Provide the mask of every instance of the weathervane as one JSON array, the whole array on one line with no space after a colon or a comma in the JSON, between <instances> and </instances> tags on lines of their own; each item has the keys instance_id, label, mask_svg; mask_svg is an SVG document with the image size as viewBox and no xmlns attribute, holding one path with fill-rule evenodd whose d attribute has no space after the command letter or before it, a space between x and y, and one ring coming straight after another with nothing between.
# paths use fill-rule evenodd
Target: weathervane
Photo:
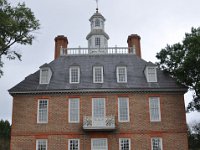
<instances>
[{"instance_id":1,"label":"weathervane","mask_svg":"<svg viewBox=\"0 0 200 150\"><path fill-rule=\"evenodd\" d=\"M96 0L96 4L97 6L96 10L98 13L98 0Z\"/></svg>"}]
</instances>

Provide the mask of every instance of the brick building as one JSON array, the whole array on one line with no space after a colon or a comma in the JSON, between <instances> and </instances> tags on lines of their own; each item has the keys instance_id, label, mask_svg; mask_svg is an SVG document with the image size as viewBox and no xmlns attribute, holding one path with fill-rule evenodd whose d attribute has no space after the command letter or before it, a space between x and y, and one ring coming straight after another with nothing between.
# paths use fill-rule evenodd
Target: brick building
<instances>
[{"instance_id":1,"label":"brick building","mask_svg":"<svg viewBox=\"0 0 200 150\"><path fill-rule=\"evenodd\" d=\"M66 36L57 36L55 39L55 58L52 62L42 65L39 70L25 78L24 80L8 91L13 97L13 110L11 140L11 149L14 150L115 150L187 150L187 131L185 114L184 99L183 95L187 90L187 88L176 83L176 81L158 69L156 65L141 58L140 37L136 34L132 34L127 38L128 48L118 47L108 47L108 43L109 37L104 30L104 26L105 19L97 10L90 19L91 25L91 31L86 38L88 41L88 48L68 48L68 41Z\"/></svg>"}]
</instances>

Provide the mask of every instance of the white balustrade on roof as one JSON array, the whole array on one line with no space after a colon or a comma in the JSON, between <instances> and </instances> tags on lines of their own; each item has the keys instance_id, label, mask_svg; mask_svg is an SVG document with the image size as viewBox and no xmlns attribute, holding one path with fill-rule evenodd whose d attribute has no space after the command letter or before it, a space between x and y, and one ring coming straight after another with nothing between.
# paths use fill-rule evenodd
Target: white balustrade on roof
<instances>
[{"instance_id":1,"label":"white balustrade on roof","mask_svg":"<svg viewBox=\"0 0 200 150\"><path fill-rule=\"evenodd\" d=\"M90 54L88 55L93 55L108 54L108 55L111 54L135 54L135 50L134 48L130 48L130 52L128 47L115 47L99 48L80 48L82 47L76 48L62 48L61 46L61 52L61 56L70 55L85 55Z\"/></svg>"}]
</instances>

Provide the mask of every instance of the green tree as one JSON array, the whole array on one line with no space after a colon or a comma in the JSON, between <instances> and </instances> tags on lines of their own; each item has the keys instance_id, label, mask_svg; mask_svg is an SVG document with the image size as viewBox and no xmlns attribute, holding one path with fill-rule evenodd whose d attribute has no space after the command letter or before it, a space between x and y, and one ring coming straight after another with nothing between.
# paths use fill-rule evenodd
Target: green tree
<instances>
[{"instance_id":1,"label":"green tree","mask_svg":"<svg viewBox=\"0 0 200 150\"><path fill-rule=\"evenodd\" d=\"M1 120L0 121L0 149L3 150L9 150L10 148L9 149L10 145L10 137L11 127L10 123L6 120L5 121Z\"/></svg>"},{"instance_id":2,"label":"green tree","mask_svg":"<svg viewBox=\"0 0 200 150\"><path fill-rule=\"evenodd\" d=\"M199 150L200 148L200 123L196 123L190 127L188 125L188 139L189 149L194 150Z\"/></svg>"},{"instance_id":3,"label":"green tree","mask_svg":"<svg viewBox=\"0 0 200 150\"><path fill-rule=\"evenodd\" d=\"M16 50L12 50L11 47L12 46L17 43L19 44L26 45L28 44L31 45L33 40L35 37L33 33L35 31L39 29L40 27L39 21L36 19L31 9L26 7L25 3L18 3L18 5L14 7L15 6L10 6L12 5L6 1L8 0L0 0L0 78L3 74L2 67L3 67L2 56L6 56L7 58L11 60L17 58L21 61L21 54L19 54Z\"/></svg>"},{"instance_id":4,"label":"green tree","mask_svg":"<svg viewBox=\"0 0 200 150\"><path fill-rule=\"evenodd\" d=\"M157 53L156 57L158 58L159 62L157 63L162 70L169 74L174 78L180 83L188 87L192 90L194 91L193 99L192 99L187 108L188 111L192 111L196 110L200 112L200 27L196 28L192 28L190 33L186 33L184 38L182 42L181 43L177 43L173 45L168 45L158 53Z\"/></svg>"}]
</instances>

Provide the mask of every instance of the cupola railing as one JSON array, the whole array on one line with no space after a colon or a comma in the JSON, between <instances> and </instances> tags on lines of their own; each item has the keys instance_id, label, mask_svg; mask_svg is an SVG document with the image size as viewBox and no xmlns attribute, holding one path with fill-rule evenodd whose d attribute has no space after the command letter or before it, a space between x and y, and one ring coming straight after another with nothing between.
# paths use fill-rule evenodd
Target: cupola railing
<instances>
[{"instance_id":1,"label":"cupola railing","mask_svg":"<svg viewBox=\"0 0 200 150\"><path fill-rule=\"evenodd\" d=\"M80 48L61 48L60 51L61 56L70 55L85 55L89 54L93 55L98 54L135 54L135 48L121 47L115 47L99 48L84 48L78 47Z\"/></svg>"}]
</instances>

